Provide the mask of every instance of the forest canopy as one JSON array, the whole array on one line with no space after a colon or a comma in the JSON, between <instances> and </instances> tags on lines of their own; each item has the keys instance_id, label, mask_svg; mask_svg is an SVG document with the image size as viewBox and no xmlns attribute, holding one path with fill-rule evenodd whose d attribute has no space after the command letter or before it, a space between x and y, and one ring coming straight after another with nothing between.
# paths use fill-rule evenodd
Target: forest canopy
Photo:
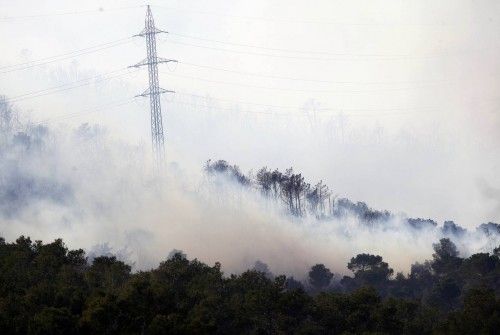
<instances>
[{"instance_id":1,"label":"forest canopy","mask_svg":"<svg viewBox=\"0 0 500 335\"><path fill-rule=\"evenodd\" d=\"M47 244L22 236L10 244L0 237L0 328L3 334L186 334L190 333L249 334L276 334L289 333L312 334L493 334L500 328L500 248L496 248L493 253L479 253L462 259L450 239L442 239L434 244L434 253L431 260L413 265L409 274L395 273L380 255L356 254L346 265L353 275L338 278L323 264L313 265L303 281L281 275L273 275L265 263L257 262L254 268L239 274L224 274L219 263L208 265L195 259L190 260L181 252L174 252L157 267L148 271L132 272L131 267L113 256L100 256L89 260L83 250L69 250L60 238Z\"/></svg>"}]
</instances>

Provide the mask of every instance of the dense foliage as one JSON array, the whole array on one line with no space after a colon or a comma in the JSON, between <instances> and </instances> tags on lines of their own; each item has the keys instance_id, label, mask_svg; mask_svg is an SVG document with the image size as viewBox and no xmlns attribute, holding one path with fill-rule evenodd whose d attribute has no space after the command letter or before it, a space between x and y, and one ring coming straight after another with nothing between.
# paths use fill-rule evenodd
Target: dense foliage
<instances>
[{"instance_id":1,"label":"dense foliage","mask_svg":"<svg viewBox=\"0 0 500 335\"><path fill-rule=\"evenodd\" d=\"M434 245L435 252L432 259L422 264L414 264L409 275L397 274L377 255L361 254L352 258L347 266L353 273L352 277L337 278L322 264L314 265L308 273L308 279L302 283L292 278L271 275L265 264L259 262L256 266L265 270L253 269L237 275L223 276L220 263L210 266L196 260L189 260L181 253L175 253L154 270L132 273L130 266L112 257L103 256L88 260L83 250L68 250L60 239L48 244L21 237L11 244L0 238L0 328L2 334L165 334L209 333L232 334L248 333L257 334L375 334L493 334L500 329L500 248L492 254L480 253L461 259L451 240L443 239Z\"/></svg>"}]
</instances>

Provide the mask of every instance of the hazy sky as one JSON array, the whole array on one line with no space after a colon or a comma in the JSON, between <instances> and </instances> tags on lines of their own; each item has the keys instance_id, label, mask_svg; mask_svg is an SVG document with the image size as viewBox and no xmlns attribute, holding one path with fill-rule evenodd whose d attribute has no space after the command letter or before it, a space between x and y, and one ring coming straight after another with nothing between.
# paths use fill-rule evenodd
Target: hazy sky
<instances>
[{"instance_id":1,"label":"hazy sky","mask_svg":"<svg viewBox=\"0 0 500 335\"><path fill-rule=\"evenodd\" d=\"M500 131L500 41L500 2L492 1L195 1L151 1L156 26L171 33L158 38L158 55L180 61L176 66L160 65L160 86L178 93L162 99L169 161L199 165L208 158L222 158L241 165L244 171L264 166L283 168L293 166L311 179L327 181L335 194L366 202L374 207L416 216L455 220L463 226L471 227L486 221L500 221ZM134 143L149 144L148 100L130 98L147 88L147 71L124 70L145 58L145 44L141 38L125 39L143 29L145 10L143 1L0 1L0 94L18 98L15 105L35 122L47 120L53 126L78 125L85 122L101 124L113 135ZM7 66L62 54L114 41L118 42L103 50L17 71ZM113 78L34 98L24 94L74 82L99 75Z\"/></svg>"}]
</instances>

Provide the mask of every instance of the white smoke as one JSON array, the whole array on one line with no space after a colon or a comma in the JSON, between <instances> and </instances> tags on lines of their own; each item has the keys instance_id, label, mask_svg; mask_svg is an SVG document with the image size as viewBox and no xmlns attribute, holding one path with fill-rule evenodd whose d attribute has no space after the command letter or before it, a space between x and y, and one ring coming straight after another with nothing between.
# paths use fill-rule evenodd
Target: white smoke
<instances>
[{"instance_id":1,"label":"white smoke","mask_svg":"<svg viewBox=\"0 0 500 335\"><path fill-rule=\"evenodd\" d=\"M319 220L312 217L299 218L288 215L280 205L266 199L255 189L245 188L222 176L208 178L199 165L182 162L170 163L163 178L152 175L148 146L133 146L115 139L102 128L85 124L75 129L54 128L26 123L6 122L4 118L0 148L0 235L11 241L22 234L47 242L60 237L72 248L85 248L91 257L100 254L116 253L140 270L155 267L175 248L210 264L220 261L227 273L238 272L251 267L257 259L266 262L274 274L293 274L300 277L314 264L323 263L336 272L346 272L346 265L350 258L361 252L379 254L397 270L408 271L411 263L431 258L433 244L443 237L442 229L434 227L415 229L408 225L404 215L396 215L383 224L367 227L354 215L328 220ZM500 242L497 235L488 236L471 230L461 237L453 237L463 256L480 251L489 251Z\"/></svg>"}]
</instances>

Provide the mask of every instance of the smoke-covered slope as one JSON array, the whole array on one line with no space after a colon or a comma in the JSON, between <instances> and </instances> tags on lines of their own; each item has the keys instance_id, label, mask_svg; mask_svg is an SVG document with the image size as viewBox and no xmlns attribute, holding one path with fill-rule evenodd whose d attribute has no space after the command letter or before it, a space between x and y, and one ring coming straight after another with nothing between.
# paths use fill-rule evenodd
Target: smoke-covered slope
<instances>
[{"instance_id":1,"label":"smoke-covered slope","mask_svg":"<svg viewBox=\"0 0 500 335\"><path fill-rule=\"evenodd\" d=\"M499 244L498 225L491 223L466 231L449 221L442 226L431 220L413 219L404 215L370 209L368 205L337 196L322 183L308 183L303 176L290 169L284 172L261 169L256 174L245 175L236 168L224 162L209 163L205 168L183 161L170 164L163 179L152 176L146 148L117 141L101 127L84 124L75 129L56 128L22 121L7 103L0 103L2 135L0 145L0 235L13 240L22 233L46 240L62 237L70 245L83 246L94 255L117 252L137 269L153 267L173 248L178 248L207 262L221 261L230 271L243 271L260 258L276 272L301 274L315 262L323 262L336 271L345 271L345 263L353 254L368 252L381 255L397 270L408 270L411 264L429 257L432 243L445 236L451 237L464 257L478 251L490 251Z\"/></svg>"}]
</instances>

